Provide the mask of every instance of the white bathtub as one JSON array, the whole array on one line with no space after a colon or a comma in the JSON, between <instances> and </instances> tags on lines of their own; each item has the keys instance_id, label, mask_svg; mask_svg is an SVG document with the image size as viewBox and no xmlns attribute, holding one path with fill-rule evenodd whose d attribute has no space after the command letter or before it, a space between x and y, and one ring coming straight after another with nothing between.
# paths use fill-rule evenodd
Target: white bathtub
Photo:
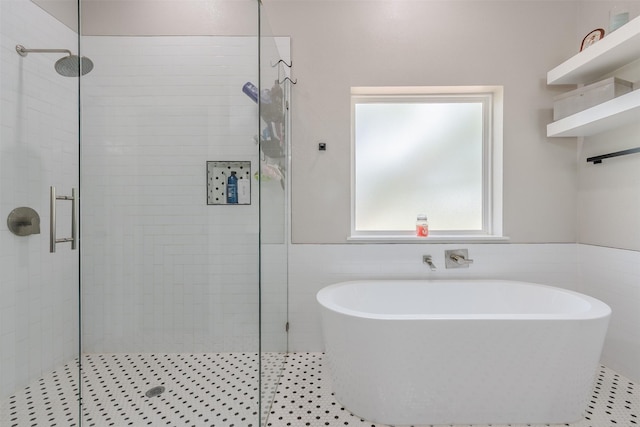
<instances>
[{"instance_id":1,"label":"white bathtub","mask_svg":"<svg viewBox=\"0 0 640 427\"><path fill-rule=\"evenodd\" d=\"M421 281L398 280L394 281L358 281L338 283L324 288L316 295L321 307L326 354L333 390L338 401L353 413L369 421L394 425L456 424L566 423L581 419L591 390L611 312L607 305L589 296L548 286L513 281L455 280Z\"/></svg>"}]
</instances>

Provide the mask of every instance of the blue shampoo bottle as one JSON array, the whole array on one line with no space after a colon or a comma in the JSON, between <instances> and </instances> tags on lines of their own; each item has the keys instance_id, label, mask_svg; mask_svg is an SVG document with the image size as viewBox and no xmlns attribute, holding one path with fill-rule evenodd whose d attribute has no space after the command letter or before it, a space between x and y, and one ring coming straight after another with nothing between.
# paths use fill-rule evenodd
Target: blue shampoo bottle
<instances>
[{"instance_id":1,"label":"blue shampoo bottle","mask_svg":"<svg viewBox=\"0 0 640 427\"><path fill-rule=\"evenodd\" d=\"M238 200L237 183L238 179L235 171L231 171L231 175L228 177L227 182L226 195L227 193L227 204L237 204Z\"/></svg>"}]
</instances>

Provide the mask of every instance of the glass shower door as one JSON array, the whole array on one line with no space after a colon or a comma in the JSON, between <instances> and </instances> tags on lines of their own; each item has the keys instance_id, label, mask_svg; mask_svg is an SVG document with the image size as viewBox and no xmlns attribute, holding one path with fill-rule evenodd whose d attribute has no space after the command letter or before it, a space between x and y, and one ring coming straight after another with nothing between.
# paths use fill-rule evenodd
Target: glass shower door
<instances>
[{"instance_id":1,"label":"glass shower door","mask_svg":"<svg viewBox=\"0 0 640 427\"><path fill-rule=\"evenodd\" d=\"M166 425L208 427L259 426L259 246L258 185L254 175L258 169L257 123L258 105L242 91L247 82L258 84L257 1L217 1L207 2L168 2L86 1L82 9L88 23L82 38L83 52L95 62L95 69L82 80L82 151L81 155L82 205L82 307L83 425ZM145 16L145 20L108 20L106 16ZM230 193L229 178L236 177L234 198ZM168 19L179 15L185 19Z\"/></svg>"},{"instance_id":2,"label":"glass shower door","mask_svg":"<svg viewBox=\"0 0 640 427\"><path fill-rule=\"evenodd\" d=\"M265 13L261 5L260 36L260 165L259 173L260 195L260 252L261 268L260 272L261 310L261 389L263 421L270 412L285 363L288 347L288 272L287 265L289 242L288 224L289 194L289 140L290 92L292 87L291 72L290 41L288 37L275 37L271 30Z\"/></svg>"},{"instance_id":3,"label":"glass shower door","mask_svg":"<svg viewBox=\"0 0 640 427\"><path fill-rule=\"evenodd\" d=\"M78 286L79 252L77 244L71 242L75 227L73 194L78 195L78 147L79 143L78 98L78 81L74 56L78 49L77 12L72 6L60 20L30 1L0 0L0 217L0 368L0 426L23 426L78 425L78 377L77 360L79 344Z\"/></svg>"}]
</instances>

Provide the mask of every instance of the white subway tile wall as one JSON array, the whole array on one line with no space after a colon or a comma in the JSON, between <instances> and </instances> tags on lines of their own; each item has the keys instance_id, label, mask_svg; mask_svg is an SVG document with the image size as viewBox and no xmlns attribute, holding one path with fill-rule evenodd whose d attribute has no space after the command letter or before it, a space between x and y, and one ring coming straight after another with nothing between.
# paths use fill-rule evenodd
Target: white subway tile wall
<instances>
[{"instance_id":1,"label":"white subway tile wall","mask_svg":"<svg viewBox=\"0 0 640 427\"><path fill-rule=\"evenodd\" d=\"M0 301L0 398L5 398L17 389L77 356L78 330L78 251L71 251L68 243L59 246L55 254L49 254L49 186L56 186L59 194L70 195L72 187L77 188L78 152L77 81L57 74L53 65L63 54L29 54L26 58L18 55L15 48L18 43L28 48L63 48L76 51L77 35L31 2L2 0L0 7L1 72L0 107L1 118L0 169ZM36 210L40 217L41 233L23 237L12 235L5 222L12 209L26 205ZM70 203L60 202L58 210L58 237L70 237Z\"/></svg>"},{"instance_id":2,"label":"white subway tile wall","mask_svg":"<svg viewBox=\"0 0 640 427\"><path fill-rule=\"evenodd\" d=\"M254 138L257 133L257 104L241 91L247 80L257 84L257 39L252 37L84 37L84 53L95 62L95 69L84 78L83 91L82 213L83 217L83 343L85 352L207 352L256 351L258 347L258 201L257 181L253 181L252 205L206 205L206 160L251 161L252 171L257 171L258 151Z\"/></svg>"},{"instance_id":3,"label":"white subway tile wall","mask_svg":"<svg viewBox=\"0 0 640 427\"><path fill-rule=\"evenodd\" d=\"M577 270L577 249L575 244L457 244L453 245L437 244L422 245L408 244L387 245L353 244L349 245L291 245L289 260L289 318L291 325L289 340L289 351L324 351L319 310L315 295L323 287L340 281L366 279L503 279L527 281L555 286L579 291L579 285L576 280ZM466 248L474 262L468 269L444 269L444 250ZM422 255L431 255L438 270L432 271L422 261Z\"/></svg>"},{"instance_id":4,"label":"white subway tile wall","mask_svg":"<svg viewBox=\"0 0 640 427\"><path fill-rule=\"evenodd\" d=\"M640 252L581 244L577 246L580 263L580 280L583 292L599 299L608 304L613 310L602 356L602 363L636 382L640 381Z\"/></svg>"},{"instance_id":5,"label":"white subway tile wall","mask_svg":"<svg viewBox=\"0 0 640 427\"><path fill-rule=\"evenodd\" d=\"M602 358L604 364L636 382L640 381L640 327L640 252L579 244L467 244L445 245L291 245L289 259L289 319L290 323L289 352L320 351L324 350L318 304L314 296L323 287L340 281L364 279L492 279L520 280L555 286L585 293L595 297L610 305L613 311ZM469 257L475 260L469 269L444 269L444 249L469 248ZM422 263L422 255L431 254L438 270L432 271Z\"/></svg>"}]
</instances>

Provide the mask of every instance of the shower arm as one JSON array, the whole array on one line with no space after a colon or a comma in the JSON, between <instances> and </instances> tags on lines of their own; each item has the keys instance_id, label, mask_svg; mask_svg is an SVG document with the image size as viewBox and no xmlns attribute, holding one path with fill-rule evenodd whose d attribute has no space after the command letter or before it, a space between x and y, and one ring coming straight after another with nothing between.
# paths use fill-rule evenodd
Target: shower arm
<instances>
[{"instance_id":1,"label":"shower arm","mask_svg":"<svg viewBox=\"0 0 640 427\"><path fill-rule=\"evenodd\" d=\"M18 54L24 57L29 53L66 53L69 55L73 55L71 51L67 49L28 49L21 45L16 45L16 50Z\"/></svg>"}]
</instances>

